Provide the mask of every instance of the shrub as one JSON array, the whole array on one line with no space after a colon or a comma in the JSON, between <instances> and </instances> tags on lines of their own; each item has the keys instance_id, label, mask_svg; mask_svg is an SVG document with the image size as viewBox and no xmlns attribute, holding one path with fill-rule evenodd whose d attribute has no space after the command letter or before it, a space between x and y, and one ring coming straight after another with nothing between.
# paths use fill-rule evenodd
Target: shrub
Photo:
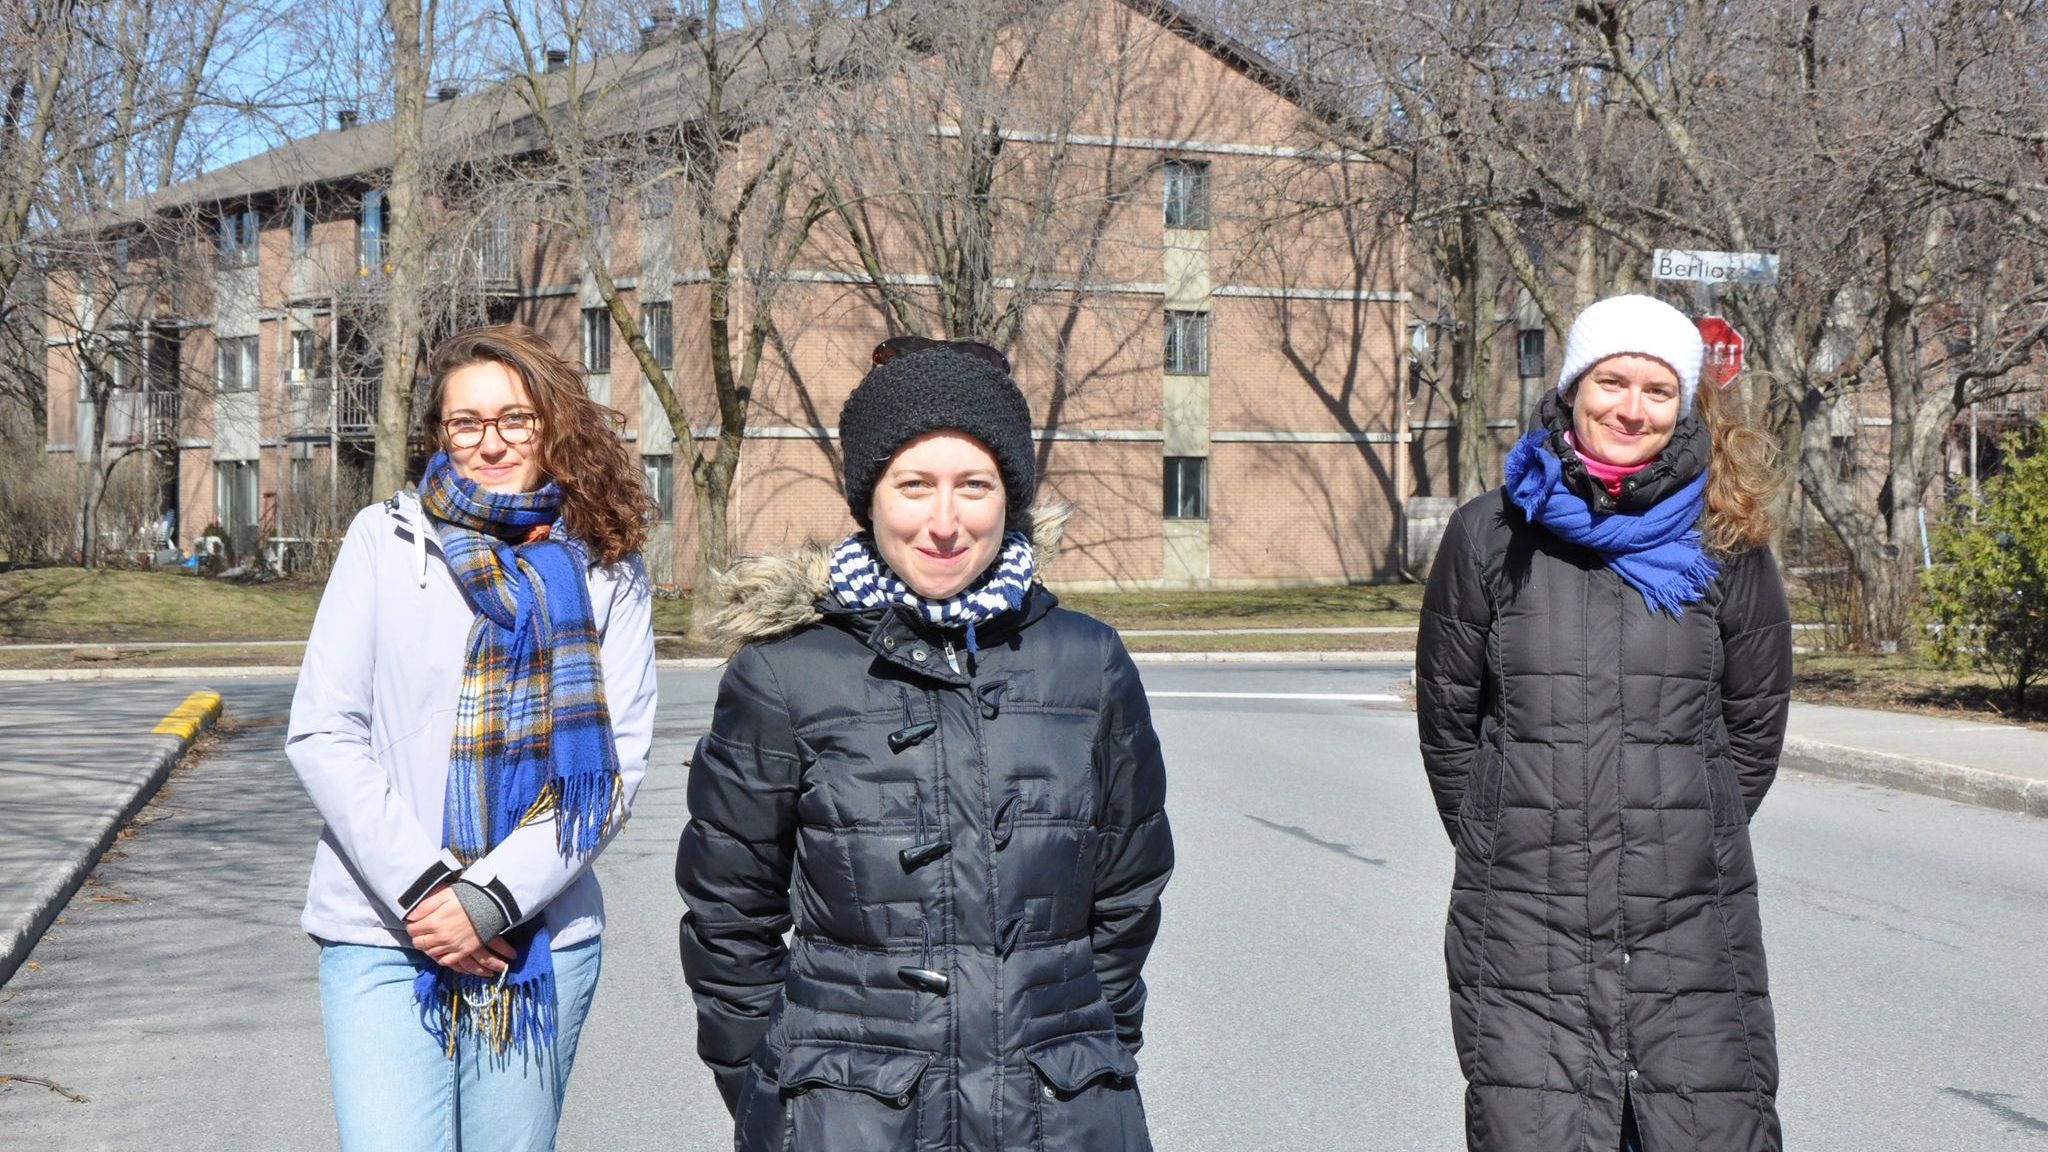
<instances>
[{"instance_id":1,"label":"shrub","mask_svg":"<svg viewBox=\"0 0 2048 1152\"><path fill-rule=\"evenodd\" d=\"M1923 579L1924 608L1935 627L1935 651L1951 663L1972 665L1991 674L2010 695L2014 711L2024 711L2027 688L2048 673L2048 451L2043 451L2038 433L2009 440L2005 467L1983 484L1979 496L1954 500L1934 537L1940 562Z\"/></svg>"}]
</instances>

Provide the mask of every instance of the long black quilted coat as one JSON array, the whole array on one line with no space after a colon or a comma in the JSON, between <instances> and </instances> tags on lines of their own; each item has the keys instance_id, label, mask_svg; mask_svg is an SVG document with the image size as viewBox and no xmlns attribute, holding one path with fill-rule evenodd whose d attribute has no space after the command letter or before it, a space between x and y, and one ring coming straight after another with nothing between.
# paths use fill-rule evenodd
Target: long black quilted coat
<instances>
[{"instance_id":1,"label":"long black quilted coat","mask_svg":"<svg viewBox=\"0 0 2048 1152\"><path fill-rule=\"evenodd\" d=\"M959 650L959 640L892 608L859 612L823 606L824 620L742 648L727 667L710 732L696 748L688 788L691 819L680 842L676 878L689 908L680 933L685 974L697 1000L699 1049L736 1117L737 1149L812 1152L1063 1149L1126 1152L1151 1148L1135 1078L1146 990L1139 972L1154 939L1172 859L1161 758L1138 675L1115 633L1035 587L1024 611L981 629L978 659ZM947 666L950 641L962 671Z\"/></svg>"},{"instance_id":2,"label":"long black quilted coat","mask_svg":"<svg viewBox=\"0 0 2048 1152\"><path fill-rule=\"evenodd\" d=\"M1484 1152L1615 1152L1625 1100L1632 1100L1644 1147L1654 1152L1741 1152L1782 1147L1775 1107L1778 1070L1748 824L1774 778L1785 725L1792 658L1786 601L1772 556L1763 548L1726 559L1712 592L1678 618L1656 613L1594 555L1531 525L1498 489L1455 513L1430 577L1418 646L1418 707L1424 765L1456 857L1445 944L1455 1042L1465 1077L1468 1145ZM1622 509L1642 508L1669 495L1703 468L1708 436L1688 419L1670 447L1621 494ZM1554 432L1551 444L1576 491L1596 502L1606 499ZM1565 420L1554 402L1545 412L1554 430Z\"/></svg>"}]
</instances>

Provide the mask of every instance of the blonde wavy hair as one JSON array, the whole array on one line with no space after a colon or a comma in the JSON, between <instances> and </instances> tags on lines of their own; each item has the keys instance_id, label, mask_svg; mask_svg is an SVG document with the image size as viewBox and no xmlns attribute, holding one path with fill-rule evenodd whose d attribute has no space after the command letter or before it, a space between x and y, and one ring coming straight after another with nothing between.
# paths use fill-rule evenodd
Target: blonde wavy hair
<instances>
[{"instance_id":1,"label":"blonde wavy hair","mask_svg":"<svg viewBox=\"0 0 2048 1152\"><path fill-rule=\"evenodd\" d=\"M1722 388L1703 378L1694 400L1712 440L1702 529L1708 549L1722 555L1732 555L1766 545L1777 531L1776 495L1786 476L1780 443L1763 424L1764 401L1746 399L1738 387Z\"/></svg>"}]
</instances>

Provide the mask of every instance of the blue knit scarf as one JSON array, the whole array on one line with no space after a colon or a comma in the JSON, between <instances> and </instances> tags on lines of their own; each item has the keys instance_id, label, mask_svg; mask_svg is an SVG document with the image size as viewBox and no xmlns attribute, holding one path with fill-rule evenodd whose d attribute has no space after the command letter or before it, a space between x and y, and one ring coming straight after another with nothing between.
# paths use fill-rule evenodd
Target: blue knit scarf
<instances>
[{"instance_id":1,"label":"blue knit scarf","mask_svg":"<svg viewBox=\"0 0 2048 1152\"><path fill-rule=\"evenodd\" d=\"M851 607L875 607L892 602L912 609L931 625L965 625L967 651L978 652L977 626L1022 605L1034 575L1034 558L1030 540L1023 532L1006 532L999 557L972 584L950 598L934 601L916 594L875 553L871 534L863 532L850 536L833 552L828 571L831 590L841 603Z\"/></svg>"},{"instance_id":2,"label":"blue knit scarf","mask_svg":"<svg viewBox=\"0 0 2048 1152\"><path fill-rule=\"evenodd\" d=\"M1596 552L1622 579L1641 593L1651 610L1682 616L1682 605L1702 599L1718 574L1718 564L1706 554L1697 524L1703 509L1707 476L1704 471L1678 491L1640 512L1597 513L1562 481L1562 465L1547 445L1551 432L1539 427L1522 436L1507 455L1504 468L1508 496L1527 518L1562 539Z\"/></svg>"},{"instance_id":3,"label":"blue knit scarf","mask_svg":"<svg viewBox=\"0 0 2048 1152\"><path fill-rule=\"evenodd\" d=\"M493 493L458 475L443 453L433 456L420 483L420 504L437 529L444 556L476 615L470 630L446 787L444 845L465 865L475 862L523 824L554 818L558 848L565 857L590 854L615 825L622 809L621 780L603 685L599 645L585 577L588 560L579 542L551 530L559 518L564 497L553 481L530 493ZM505 934L518 954L502 980L488 981L429 964L414 983L424 1025L451 1054L459 1031L479 1036L500 1058L513 1048L532 1058L551 1048L555 1029L555 997L549 933L536 919Z\"/></svg>"}]
</instances>

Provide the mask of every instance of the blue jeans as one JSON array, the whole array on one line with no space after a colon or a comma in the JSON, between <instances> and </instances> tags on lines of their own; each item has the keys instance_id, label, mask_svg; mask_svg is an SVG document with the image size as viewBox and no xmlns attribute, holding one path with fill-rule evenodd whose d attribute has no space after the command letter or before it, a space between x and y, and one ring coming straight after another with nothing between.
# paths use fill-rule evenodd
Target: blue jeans
<instances>
[{"instance_id":1,"label":"blue jeans","mask_svg":"<svg viewBox=\"0 0 2048 1152\"><path fill-rule=\"evenodd\" d=\"M602 964L598 938L553 951L558 1024L552 1052L539 1058L496 1058L470 1037L460 1036L453 1060L424 1029L411 986L424 955L411 949L321 942L319 974L326 1049L342 1152L552 1152L565 1087Z\"/></svg>"}]
</instances>

